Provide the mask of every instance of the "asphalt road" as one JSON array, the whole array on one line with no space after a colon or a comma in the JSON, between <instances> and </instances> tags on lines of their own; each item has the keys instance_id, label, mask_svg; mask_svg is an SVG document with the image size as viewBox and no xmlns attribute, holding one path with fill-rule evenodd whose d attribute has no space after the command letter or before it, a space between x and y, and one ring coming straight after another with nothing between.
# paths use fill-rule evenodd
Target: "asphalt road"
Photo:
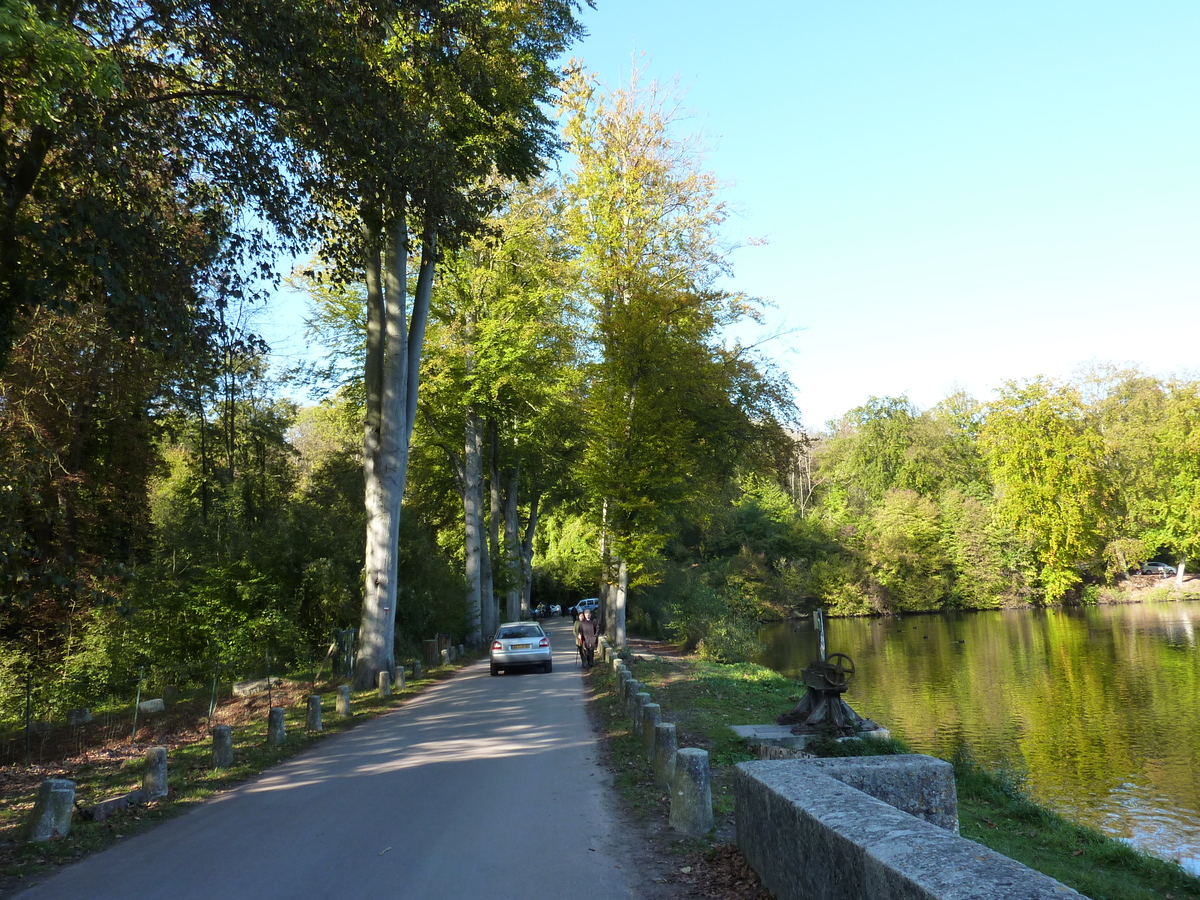
<instances>
[{"instance_id":1,"label":"asphalt road","mask_svg":"<svg viewBox=\"0 0 1200 900\"><path fill-rule=\"evenodd\" d=\"M157 828L67 868L18 896L24 900L71 898L138 900L233 900L237 898L414 898L442 900L637 896L635 865L625 854L605 770L597 765L597 746L587 719L569 621L550 622L555 671L490 677L486 661L469 666L452 679L435 685L397 710L321 742L319 746Z\"/></svg>"}]
</instances>

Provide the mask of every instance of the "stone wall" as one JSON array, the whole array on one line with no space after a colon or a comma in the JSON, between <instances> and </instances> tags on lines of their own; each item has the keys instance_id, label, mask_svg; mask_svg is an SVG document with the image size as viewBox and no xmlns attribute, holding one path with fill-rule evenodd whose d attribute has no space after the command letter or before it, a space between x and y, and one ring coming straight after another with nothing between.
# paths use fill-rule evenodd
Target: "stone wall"
<instances>
[{"instance_id":1,"label":"stone wall","mask_svg":"<svg viewBox=\"0 0 1200 900\"><path fill-rule=\"evenodd\" d=\"M786 760L739 763L734 782L738 845L767 888L780 900L1020 900L1077 898L1081 896L1057 881L926 820L912 815L845 782L855 783L878 794L896 796L915 787L919 796L911 805L935 819L946 817L938 787L937 760L921 757L876 757L838 760Z\"/></svg>"}]
</instances>

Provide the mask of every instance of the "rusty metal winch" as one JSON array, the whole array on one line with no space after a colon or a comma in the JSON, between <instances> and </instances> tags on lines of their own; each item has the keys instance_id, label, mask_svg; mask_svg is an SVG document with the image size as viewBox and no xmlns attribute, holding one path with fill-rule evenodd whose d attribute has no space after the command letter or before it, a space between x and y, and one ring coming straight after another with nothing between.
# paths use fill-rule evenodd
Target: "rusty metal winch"
<instances>
[{"instance_id":1,"label":"rusty metal winch","mask_svg":"<svg viewBox=\"0 0 1200 900\"><path fill-rule=\"evenodd\" d=\"M795 734L815 734L832 731L841 736L848 736L877 729L877 724L858 715L842 698L855 674L855 662L847 655L841 652L826 655L823 615L819 609L812 615L818 632L820 658L801 671L801 679L808 690L792 710L777 719L779 725L792 725L791 732Z\"/></svg>"}]
</instances>

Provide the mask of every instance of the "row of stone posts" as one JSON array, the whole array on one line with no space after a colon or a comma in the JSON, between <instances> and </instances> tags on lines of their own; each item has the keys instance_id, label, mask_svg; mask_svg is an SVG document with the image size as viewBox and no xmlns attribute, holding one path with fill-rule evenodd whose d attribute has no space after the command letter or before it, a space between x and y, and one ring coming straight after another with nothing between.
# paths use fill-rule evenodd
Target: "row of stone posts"
<instances>
[{"instance_id":1,"label":"row of stone posts","mask_svg":"<svg viewBox=\"0 0 1200 900\"><path fill-rule=\"evenodd\" d=\"M29 840L42 841L69 834L74 804L76 782L66 779L47 779L42 783L26 832ZM157 746L147 751L142 790L121 799L128 803L139 803L167 796L167 750ZM216 769L232 767L233 762L232 728L228 725L215 725L212 730L212 767ZM278 746L284 743L286 735L284 707L272 707L268 714L267 745ZM379 673L377 684L380 697L391 697L393 683L402 691L405 685L405 668L398 665L394 677L387 671ZM306 730L322 731L322 695L312 693L307 699ZM338 688L336 714L344 718L352 716L350 686L343 685ZM420 677L420 663L415 665L415 677Z\"/></svg>"},{"instance_id":2,"label":"row of stone posts","mask_svg":"<svg viewBox=\"0 0 1200 900\"><path fill-rule=\"evenodd\" d=\"M615 676L617 701L633 724L633 735L640 737L643 753L653 770L656 786L670 792L669 825L676 830L692 836L706 835L713 827L710 765L707 751L697 748L677 748L676 724L663 722L660 705L653 702L651 694L635 679L623 660L618 657L606 640L601 638L600 653L604 662L611 666Z\"/></svg>"}]
</instances>

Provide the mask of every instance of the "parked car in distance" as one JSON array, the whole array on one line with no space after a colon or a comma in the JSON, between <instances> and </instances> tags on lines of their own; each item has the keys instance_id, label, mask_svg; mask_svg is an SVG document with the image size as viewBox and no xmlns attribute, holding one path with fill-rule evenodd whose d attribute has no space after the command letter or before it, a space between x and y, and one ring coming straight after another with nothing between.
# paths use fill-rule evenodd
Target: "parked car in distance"
<instances>
[{"instance_id":1,"label":"parked car in distance","mask_svg":"<svg viewBox=\"0 0 1200 900\"><path fill-rule=\"evenodd\" d=\"M1173 576L1177 573L1177 569L1173 566L1166 563L1156 561L1152 561L1144 564L1139 570L1140 574L1145 575Z\"/></svg>"},{"instance_id":2,"label":"parked car in distance","mask_svg":"<svg viewBox=\"0 0 1200 900\"><path fill-rule=\"evenodd\" d=\"M575 607L576 611L580 616L587 609L592 609L594 616L597 611L599 603L598 598L588 598L579 601Z\"/></svg>"},{"instance_id":3,"label":"parked car in distance","mask_svg":"<svg viewBox=\"0 0 1200 900\"><path fill-rule=\"evenodd\" d=\"M490 656L490 670L492 676L496 676L503 670L520 667L540 667L546 673L552 672L552 651L548 637L538 622L511 622L500 625L491 645Z\"/></svg>"}]
</instances>

